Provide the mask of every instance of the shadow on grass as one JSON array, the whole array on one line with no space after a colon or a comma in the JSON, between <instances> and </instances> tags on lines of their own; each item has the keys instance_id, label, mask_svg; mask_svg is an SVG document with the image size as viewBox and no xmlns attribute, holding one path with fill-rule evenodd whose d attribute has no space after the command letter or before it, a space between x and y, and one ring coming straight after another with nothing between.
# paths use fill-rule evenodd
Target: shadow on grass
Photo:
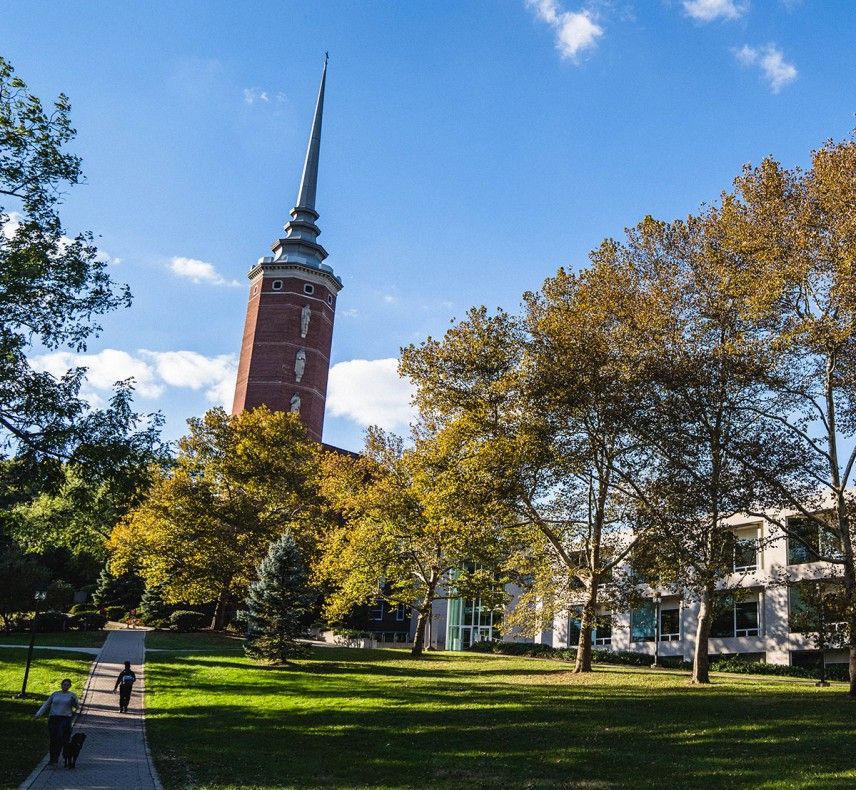
<instances>
[{"instance_id":1,"label":"shadow on grass","mask_svg":"<svg viewBox=\"0 0 856 790\"><path fill-rule=\"evenodd\" d=\"M850 753L855 730L853 705L842 696L812 691L728 683L707 689L687 688L683 678L637 674L597 673L594 677L570 680L567 666L515 661L497 662L470 657L439 656L417 662L381 651L361 655L346 650L339 661L324 650L295 669L273 669L221 658L168 657L151 664L148 678L155 693L147 703L149 735L167 786L234 785L265 787L643 787L842 787L856 784Z\"/></svg>"}]
</instances>

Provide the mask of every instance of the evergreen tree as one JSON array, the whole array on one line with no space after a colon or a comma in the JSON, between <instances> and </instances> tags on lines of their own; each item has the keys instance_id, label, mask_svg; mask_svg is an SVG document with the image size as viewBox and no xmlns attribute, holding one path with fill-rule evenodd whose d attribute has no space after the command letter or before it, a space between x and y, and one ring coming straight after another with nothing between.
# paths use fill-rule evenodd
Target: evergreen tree
<instances>
[{"instance_id":1,"label":"evergreen tree","mask_svg":"<svg viewBox=\"0 0 856 790\"><path fill-rule=\"evenodd\" d=\"M96 605L103 607L110 606L122 606L129 610L139 606L144 590L144 581L136 574L130 571L114 577L105 567L99 577L97 587L93 594L93 599Z\"/></svg>"},{"instance_id":2,"label":"evergreen tree","mask_svg":"<svg viewBox=\"0 0 856 790\"><path fill-rule=\"evenodd\" d=\"M139 609L139 614L143 621L147 625L153 625L159 621L167 621L175 608L165 602L163 596L163 585L156 585L146 588L142 596Z\"/></svg>"},{"instance_id":3,"label":"evergreen tree","mask_svg":"<svg viewBox=\"0 0 856 790\"><path fill-rule=\"evenodd\" d=\"M302 630L302 620L313 604L316 595L308 588L308 574L293 536L288 532L271 544L267 556L258 567L258 580L250 585L246 606L247 634L244 649L250 657L281 663L304 652L306 648L296 641Z\"/></svg>"}]
</instances>

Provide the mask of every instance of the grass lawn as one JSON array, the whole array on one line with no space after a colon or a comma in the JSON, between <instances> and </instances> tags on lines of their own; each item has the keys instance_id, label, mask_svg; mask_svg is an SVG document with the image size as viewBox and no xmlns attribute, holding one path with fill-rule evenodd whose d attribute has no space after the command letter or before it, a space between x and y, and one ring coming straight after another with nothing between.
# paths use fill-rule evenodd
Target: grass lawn
<instances>
[{"instance_id":1,"label":"grass lawn","mask_svg":"<svg viewBox=\"0 0 856 790\"><path fill-rule=\"evenodd\" d=\"M210 632L182 633L163 631L151 631L146 634L145 645L147 649L191 651L210 653L225 651L230 652L243 652L243 640L239 637Z\"/></svg>"},{"instance_id":2,"label":"grass lawn","mask_svg":"<svg viewBox=\"0 0 856 790\"><path fill-rule=\"evenodd\" d=\"M34 719L35 712L51 691L58 690L61 679L68 677L73 681L72 689L80 698L93 657L84 654L41 651L34 652L28 683L28 700L14 698L20 692L26 656L26 649L1 649L0 654L0 787L16 787L30 772L46 752L48 743L46 717Z\"/></svg>"},{"instance_id":3,"label":"grass lawn","mask_svg":"<svg viewBox=\"0 0 856 790\"><path fill-rule=\"evenodd\" d=\"M108 633L106 630L90 631L74 631L50 633L36 633L36 645L47 646L86 647L101 647ZM21 633L7 634L0 632L0 644L11 644L28 646L30 638L30 633Z\"/></svg>"},{"instance_id":4,"label":"grass lawn","mask_svg":"<svg viewBox=\"0 0 856 790\"><path fill-rule=\"evenodd\" d=\"M842 683L824 690L805 683L770 682L762 677L717 679L711 688L691 688L685 674L603 669L587 676L574 676L566 663L439 652L417 662L394 650L318 649L289 669L259 666L237 654L206 655L203 647L199 654L149 654L147 661L147 728L158 769L166 788L554 788L729 788L856 787L856 703L845 697Z\"/></svg>"}]
</instances>

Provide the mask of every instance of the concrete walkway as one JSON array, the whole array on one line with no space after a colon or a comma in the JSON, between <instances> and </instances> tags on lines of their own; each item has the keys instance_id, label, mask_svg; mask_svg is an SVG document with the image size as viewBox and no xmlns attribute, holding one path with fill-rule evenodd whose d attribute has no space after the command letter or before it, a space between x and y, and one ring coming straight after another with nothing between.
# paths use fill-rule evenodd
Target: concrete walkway
<instances>
[{"instance_id":1,"label":"concrete walkway","mask_svg":"<svg viewBox=\"0 0 856 790\"><path fill-rule=\"evenodd\" d=\"M18 789L107 790L162 790L146 745L143 714L144 684L143 670L145 630L124 630L110 632L94 665L87 683L81 712L74 723L73 731L86 733L87 738L75 769L64 769L61 759L58 767L47 765L47 756ZM130 660L137 677L127 714L119 713L118 694L113 692L114 683L126 660Z\"/></svg>"}]
</instances>

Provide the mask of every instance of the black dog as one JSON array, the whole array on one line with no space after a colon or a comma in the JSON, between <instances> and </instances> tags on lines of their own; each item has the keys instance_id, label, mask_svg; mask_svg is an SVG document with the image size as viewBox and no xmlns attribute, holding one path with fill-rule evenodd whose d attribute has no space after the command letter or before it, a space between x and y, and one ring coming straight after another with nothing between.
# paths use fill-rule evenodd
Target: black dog
<instances>
[{"instance_id":1,"label":"black dog","mask_svg":"<svg viewBox=\"0 0 856 790\"><path fill-rule=\"evenodd\" d=\"M68 743L66 743L63 749L64 764L68 768L74 768L80 752L87 737L85 733L77 732L72 735Z\"/></svg>"}]
</instances>

